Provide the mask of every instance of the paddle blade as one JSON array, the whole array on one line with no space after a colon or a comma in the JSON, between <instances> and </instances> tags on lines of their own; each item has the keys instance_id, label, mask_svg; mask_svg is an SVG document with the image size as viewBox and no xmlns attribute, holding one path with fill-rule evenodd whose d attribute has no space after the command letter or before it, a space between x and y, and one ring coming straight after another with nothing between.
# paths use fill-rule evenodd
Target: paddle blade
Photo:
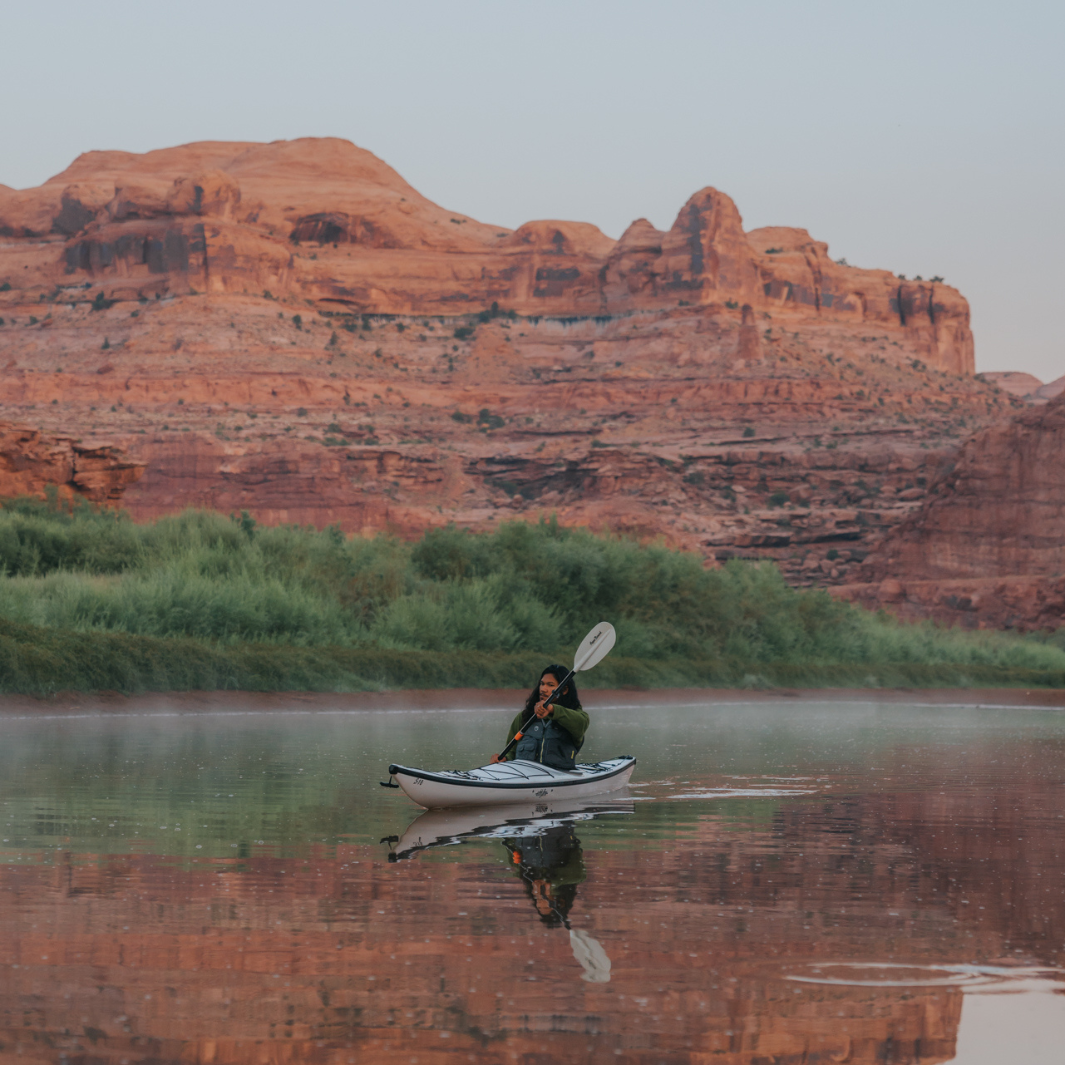
<instances>
[{"instance_id":1,"label":"paddle blade","mask_svg":"<svg viewBox=\"0 0 1065 1065\"><path fill-rule=\"evenodd\" d=\"M581 979L592 983L605 983L611 980L611 961L600 942L581 929L570 929L570 943L574 956L584 969Z\"/></svg>"},{"instance_id":2,"label":"paddle blade","mask_svg":"<svg viewBox=\"0 0 1065 1065\"><path fill-rule=\"evenodd\" d=\"M616 634L612 624L605 622L600 622L588 634L578 649L575 655L573 671L578 672L590 669L596 665L607 655L614 645L616 638Z\"/></svg>"}]
</instances>

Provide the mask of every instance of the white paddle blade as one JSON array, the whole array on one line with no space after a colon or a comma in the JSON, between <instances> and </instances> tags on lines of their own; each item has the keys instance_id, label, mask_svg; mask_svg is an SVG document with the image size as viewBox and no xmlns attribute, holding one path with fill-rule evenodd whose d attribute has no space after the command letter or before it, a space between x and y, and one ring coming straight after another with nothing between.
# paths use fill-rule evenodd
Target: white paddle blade
<instances>
[{"instance_id":1,"label":"white paddle blade","mask_svg":"<svg viewBox=\"0 0 1065 1065\"><path fill-rule=\"evenodd\" d=\"M613 626L606 622L600 622L588 634L576 652L574 662L574 673L590 669L599 663L609 652L615 644L616 634Z\"/></svg>"},{"instance_id":2,"label":"white paddle blade","mask_svg":"<svg viewBox=\"0 0 1065 1065\"><path fill-rule=\"evenodd\" d=\"M600 942L581 929L570 929L570 943L574 956L584 969L581 979L593 983L605 983L611 980L611 961Z\"/></svg>"}]
</instances>

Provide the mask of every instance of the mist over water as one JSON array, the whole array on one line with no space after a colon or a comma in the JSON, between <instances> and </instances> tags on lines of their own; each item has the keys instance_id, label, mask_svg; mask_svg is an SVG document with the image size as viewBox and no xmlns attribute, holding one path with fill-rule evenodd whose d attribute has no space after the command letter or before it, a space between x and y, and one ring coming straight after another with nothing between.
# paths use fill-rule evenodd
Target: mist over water
<instances>
[{"instance_id":1,"label":"mist over water","mask_svg":"<svg viewBox=\"0 0 1065 1065\"><path fill-rule=\"evenodd\" d=\"M583 758L637 755L632 788L583 804L424 813L397 792L379 788L390 761L445 769L479 764L501 745L512 710L0 717L0 1060L56 1061L586 1062L908 1062L1058 1061L1065 1016L1064 716L1061 711L782 700L742 704L642 705L635 697L597 708Z\"/></svg>"}]
</instances>

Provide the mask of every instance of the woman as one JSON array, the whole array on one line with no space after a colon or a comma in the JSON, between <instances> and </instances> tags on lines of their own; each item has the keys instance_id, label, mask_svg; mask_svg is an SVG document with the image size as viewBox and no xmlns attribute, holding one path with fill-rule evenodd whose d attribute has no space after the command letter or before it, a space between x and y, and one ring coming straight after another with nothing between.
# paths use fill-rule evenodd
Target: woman
<instances>
[{"instance_id":1,"label":"woman","mask_svg":"<svg viewBox=\"0 0 1065 1065\"><path fill-rule=\"evenodd\" d=\"M560 769L574 769L576 756L583 744L589 724L589 716L581 707L574 682L571 678L546 707L545 702L568 672L563 666L548 665L527 698L524 709L513 719L507 738L508 746L526 721L532 720L524 730L515 748L508 753L506 760L519 759L538 762ZM492 763L500 761L499 755L492 757Z\"/></svg>"}]
</instances>

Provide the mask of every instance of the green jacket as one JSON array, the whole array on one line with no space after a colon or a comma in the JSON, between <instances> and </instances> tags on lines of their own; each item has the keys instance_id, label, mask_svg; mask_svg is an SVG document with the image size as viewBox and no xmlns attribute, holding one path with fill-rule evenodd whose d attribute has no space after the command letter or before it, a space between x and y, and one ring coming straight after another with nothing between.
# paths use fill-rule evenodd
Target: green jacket
<instances>
[{"instance_id":1,"label":"green jacket","mask_svg":"<svg viewBox=\"0 0 1065 1065\"><path fill-rule=\"evenodd\" d=\"M557 704L552 704L551 712L548 716L548 720L552 720L572 736L574 743L579 747L582 743L589 727L590 721L588 713L579 705L574 710ZM511 724L507 739L508 746L529 715L524 709L516 715ZM517 751L513 749L507 754L507 760L514 760Z\"/></svg>"}]
</instances>

